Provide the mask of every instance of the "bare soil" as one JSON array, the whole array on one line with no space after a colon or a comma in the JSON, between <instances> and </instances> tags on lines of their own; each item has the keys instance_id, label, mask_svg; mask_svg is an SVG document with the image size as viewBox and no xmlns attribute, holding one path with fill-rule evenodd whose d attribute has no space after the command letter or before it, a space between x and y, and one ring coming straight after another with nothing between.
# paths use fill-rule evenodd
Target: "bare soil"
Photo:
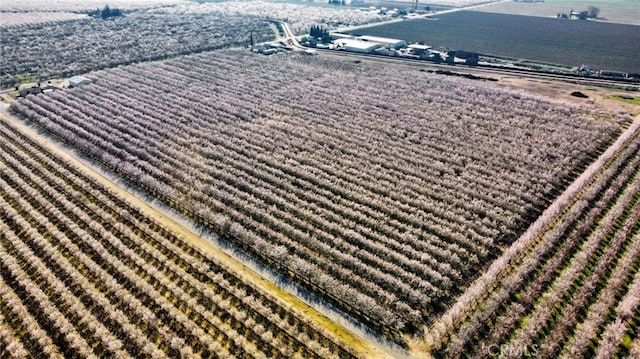
<instances>
[{"instance_id":1,"label":"bare soil","mask_svg":"<svg viewBox=\"0 0 640 359\"><path fill-rule=\"evenodd\" d=\"M590 86L566 83L566 82L543 80L523 77L501 76L498 83L513 88L519 89L536 94L567 102L583 104L591 104L609 111L614 112L622 111L630 114L634 116L640 115L640 105L627 103L610 98L614 96L632 97L636 98L640 97L640 91L627 91L622 89ZM580 92L588 96L588 98L581 98L570 95L575 91Z\"/></svg>"},{"instance_id":2,"label":"bare soil","mask_svg":"<svg viewBox=\"0 0 640 359\"><path fill-rule=\"evenodd\" d=\"M569 13L572 9L578 12L587 9L589 5L597 6L601 9L600 16L596 21L633 25L640 25L640 5L632 6L613 6L605 4L600 5L592 2L584 2L581 4L574 4L570 2L553 1L531 3L521 2L510 2L493 4L477 9L479 11L507 14L557 18L558 13ZM631 0L630 4L634 4Z\"/></svg>"}]
</instances>

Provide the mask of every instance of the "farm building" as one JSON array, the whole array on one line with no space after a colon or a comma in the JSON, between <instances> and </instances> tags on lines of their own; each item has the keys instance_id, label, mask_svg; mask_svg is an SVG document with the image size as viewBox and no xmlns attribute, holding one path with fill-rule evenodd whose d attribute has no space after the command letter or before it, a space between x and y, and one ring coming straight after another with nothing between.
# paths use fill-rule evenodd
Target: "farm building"
<instances>
[{"instance_id":1,"label":"farm building","mask_svg":"<svg viewBox=\"0 0 640 359\"><path fill-rule=\"evenodd\" d=\"M330 32L329 35L330 35L332 39L353 39L354 37L353 35L341 33L339 32Z\"/></svg>"},{"instance_id":2,"label":"farm building","mask_svg":"<svg viewBox=\"0 0 640 359\"><path fill-rule=\"evenodd\" d=\"M430 50L432 47L427 45L417 44L411 44L407 46L408 48L413 50L414 51L421 51L425 52Z\"/></svg>"},{"instance_id":3,"label":"farm building","mask_svg":"<svg viewBox=\"0 0 640 359\"><path fill-rule=\"evenodd\" d=\"M337 49L341 49L347 51L363 53L372 53L376 49L384 46L385 45L376 42L357 40L359 39L341 39L333 42Z\"/></svg>"},{"instance_id":4,"label":"farm building","mask_svg":"<svg viewBox=\"0 0 640 359\"><path fill-rule=\"evenodd\" d=\"M412 54L419 56L425 56L431 54L431 46L419 44L411 44L407 46L407 47Z\"/></svg>"},{"instance_id":5,"label":"farm building","mask_svg":"<svg viewBox=\"0 0 640 359\"><path fill-rule=\"evenodd\" d=\"M69 87L78 87L84 85L86 85L91 83L93 82L89 79L81 76L75 76L69 79Z\"/></svg>"},{"instance_id":6,"label":"farm building","mask_svg":"<svg viewBox=\"0 0 640 359\"><path fill-rule=\"evenodd\" d=\"M45 93L50 93L54 91L58 90L58 88L54 86L50 85L46 85L48 86L42 87L42 92Z\"/></svg>"},{"instance_id":7,"label":"farm building","mask_svg":"<svg viewBox=\"0 0 640 359\"><path fill-rule=\"evenodd\" d=\"M367 42L372 42L380 44L385 47L389 48L396 49L402 48L407 46L406 41L397 39L388 38L373 36L364 35L357 38L358 39Z\"/></svg>"},{"instance_id":8,"label":"farm building","mask_svg":"<svg viewBox=\"0 0 640 359\"><path fill-rule=\"evenodd\" d=\"M602 70L598 73L602 76L615 77L623 78L627 77L627 73L619 71L603 70Z\"/></svg>"}]
</instances>

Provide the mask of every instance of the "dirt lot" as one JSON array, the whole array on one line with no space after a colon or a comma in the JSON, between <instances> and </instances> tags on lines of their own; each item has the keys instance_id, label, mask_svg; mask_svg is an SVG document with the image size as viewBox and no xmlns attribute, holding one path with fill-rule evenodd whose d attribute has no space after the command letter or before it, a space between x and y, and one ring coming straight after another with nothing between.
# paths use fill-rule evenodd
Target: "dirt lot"
<instances>
[{"instance_id":1,"label":"dirt lot","mask_svg":"<svg viewBox=\"0 0 640 359\"><path fill-rule=\"evenodd\" d=\"M531 78L507 76L500 76L499 83L505 86L516 88L558 100L571 102L575 103L592 104L613 112L622 111L626 112L634 116L640 115L640 104L636 103L629 103L635 101L623 101L624 98L631 98L636 99L640 98L640 91L627 91L621 88L607 88L573 84L557 81L549 81ZM579 92L589 97L583 98L570 95L575 92Z\"/></svg>"}]
</instances>

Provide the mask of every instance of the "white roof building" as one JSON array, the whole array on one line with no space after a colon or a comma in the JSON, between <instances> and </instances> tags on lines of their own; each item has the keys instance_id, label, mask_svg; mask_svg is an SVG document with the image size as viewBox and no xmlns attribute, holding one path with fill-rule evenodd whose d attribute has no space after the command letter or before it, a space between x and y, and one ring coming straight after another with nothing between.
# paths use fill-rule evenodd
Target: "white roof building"
<instances>
[{"instance_id":1,"label":"white roof building","mask_svg":"<svg viewBox=\"0 0 640 359\"><path fill-rule=\"evenodd\" d=\"M358 37L359 40L378 43L383 45L385 47L396 49L406 47L407 45L405 40L396 39L380 37L366 35Z\"/></svg>"},{"instance_id":2,"label":"white roof building","mask_svg":"<svg viewBox=\"0 0 640 359\"><path fill-rule=\"evenodd\" d=\"M88 84L91 84L92 82L91 80L85 77L81 76L75 76L69 79L69 87L76 87Z\"/></svg>"},{"instance_id":3,"label":"white roof building","mask_svg":"<svg viewBox=\"0 0 640 359\"><path fill-rule=\"evenodd\" d=\"M409 44L407 47L411 49L413 49L425 51L429 50L433 47L427 45L415 44Z\"/></svg>"},{"instance_id":4,"label":"white roof building","mask_svg":"<svg viewBox=\"0 0 640 359\"><path fill-rule=\"evenodd\" d=\"M379 43L368 41L364 41L356 39L340 39L334 41L334 46L335 44L336 49L341 49L347 51L357 52L362 53L370 53L374 50L378 48L383 47L383 45Z\"/></svg>"}]
</instances>

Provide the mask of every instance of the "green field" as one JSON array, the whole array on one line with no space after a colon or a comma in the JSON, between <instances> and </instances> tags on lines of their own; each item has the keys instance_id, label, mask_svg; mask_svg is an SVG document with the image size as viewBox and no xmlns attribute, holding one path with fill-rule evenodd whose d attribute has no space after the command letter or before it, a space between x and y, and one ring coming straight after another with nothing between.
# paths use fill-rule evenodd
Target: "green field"
<instances>
[{"instance_id":1,"label":"green field","mask_svg":"<svg viewBox=\"0 0 640 359\"><path fill-rule=\"evenodd\" d=\"M640 60L637 55L640 51L640 26L550 18L467 11L460 11L428 20L414 20L357 30L359 34L390 37L403 39L409 42L423 42L436 48L443 47L453 50L465 50L484 54L531 60L541 62L574 66L587 65L594 69L602 69L629 72L640 72Z\"/></svg>"},{"instance_id":2,"label":"green field","mask_svg":"<svg viewBox=\"0 0 640 359\"><path fill-rule=\"evenodd\" d=\"M630 104L636 105L640 105L640 97L636 97L626 96L614 95L616 96L610 96L609 98L620 101Z\"/></svg>"},{"instance_id":3,"label":"green field","mask_svg":"<svg viewBox=\"0 0 640 359\"><path fill-rule=\"evenodd\" d=\"M34 83L38 81L38 80L37 76L28 74L21 74L17 75L20 80L20 84L25 84Z\"/></svg>"}]
</instances>

